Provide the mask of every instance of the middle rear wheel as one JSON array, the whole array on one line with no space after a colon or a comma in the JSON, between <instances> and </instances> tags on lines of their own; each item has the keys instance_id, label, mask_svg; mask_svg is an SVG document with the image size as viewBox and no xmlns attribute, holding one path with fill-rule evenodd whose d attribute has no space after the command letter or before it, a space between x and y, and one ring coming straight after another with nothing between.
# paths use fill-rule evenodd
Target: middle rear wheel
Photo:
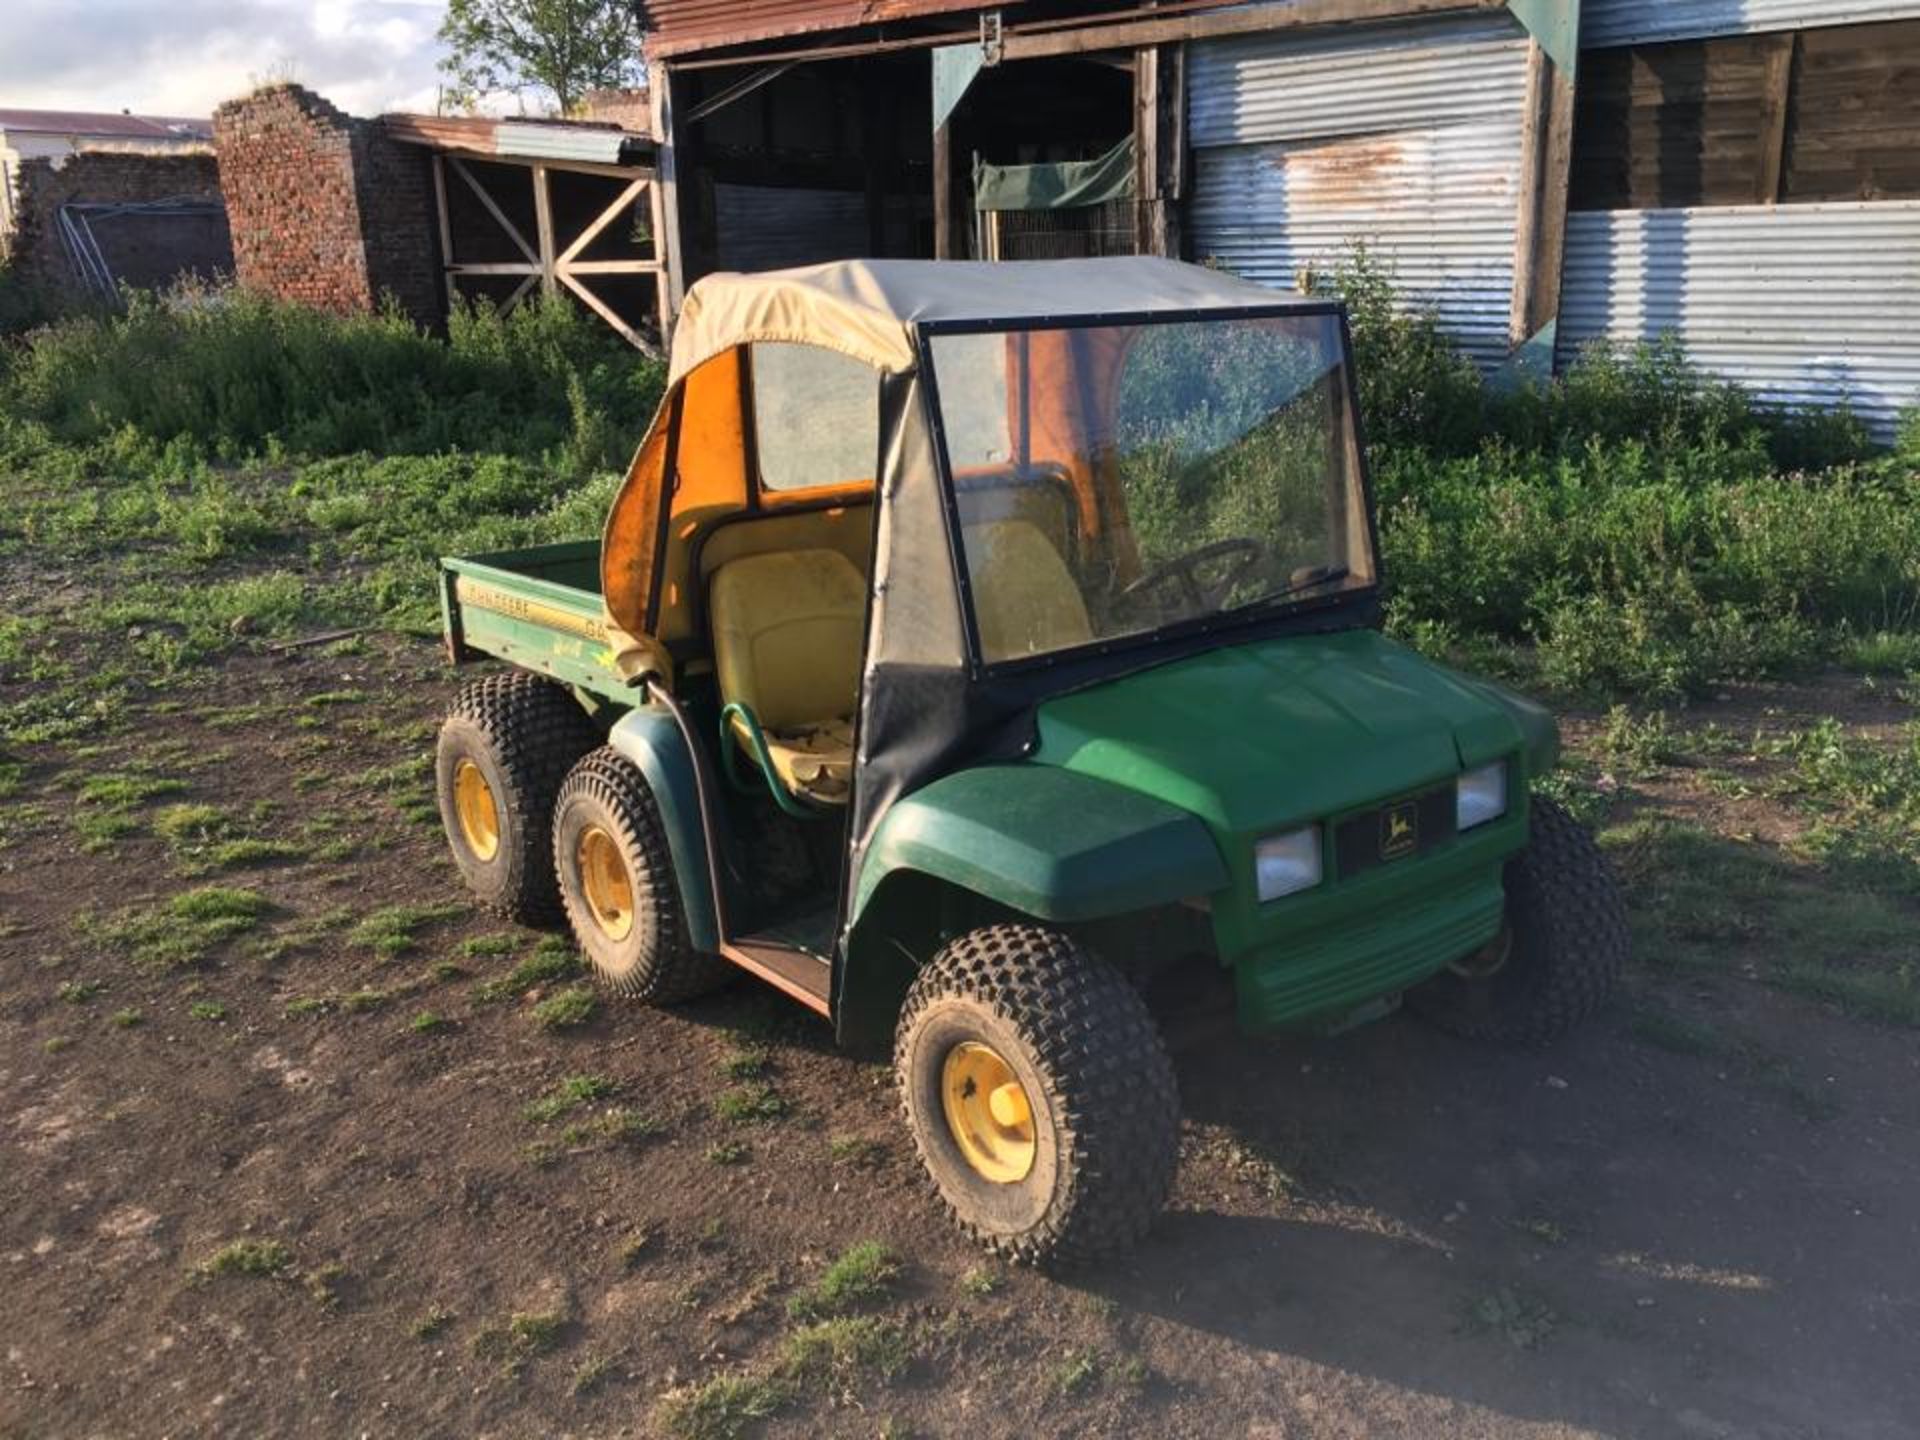
<instances>
[{"instance_id":1,"label":"middle rear wheel","mask_svg":"<svg viewBox=\"0 0 1920 1440\"><path fill-rule=\"evenodd\" d=\"M560 788L553 814L554 865L566 914L576 939L601 984L615 994L653 1004L671 1004L707 992L727 980L731 970L722 959L695 951L688 937L667 836L650 788L638 769L611 747L590 752L573 768Z\"/></svg>"},{"instance_id":2,"label":"middle rear wheel","mask_svg":"<svg viewBox=\"0 0 1920 1440\"><path fill-rule=\"evenodd\" d=\"M1124 1250L1140 1240L1163 1207L1174 1175L1179 1141L1179 1104L1174 1072L1153 1020L1135 989L1116 971L1056 930L1012 923L976 929L952 942L923 969L910 991L896 1030L895 1066L909 1129L930 1176L961 1228L993 1250L1021 1262L1088 1261Z\"/></svg>"}]
</instances>

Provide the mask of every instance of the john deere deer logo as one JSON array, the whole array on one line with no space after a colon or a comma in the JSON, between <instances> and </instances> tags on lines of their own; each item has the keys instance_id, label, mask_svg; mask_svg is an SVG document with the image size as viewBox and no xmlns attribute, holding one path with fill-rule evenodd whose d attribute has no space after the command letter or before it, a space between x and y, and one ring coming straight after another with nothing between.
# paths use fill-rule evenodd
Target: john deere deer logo
<instances>
[{"instance_id":1,"label":"john deere deer logo","mask_svg":"<svg viewBox=\"0 0 1920 1440\"><path fill-rule=\"evenodd\" d=\"M1389 808L1383 815L1380 849L1382 859L1393 860L1412 853L1418 848L1418 820L1417 807L1411 802Z\"/></svg>"}]
</instances>

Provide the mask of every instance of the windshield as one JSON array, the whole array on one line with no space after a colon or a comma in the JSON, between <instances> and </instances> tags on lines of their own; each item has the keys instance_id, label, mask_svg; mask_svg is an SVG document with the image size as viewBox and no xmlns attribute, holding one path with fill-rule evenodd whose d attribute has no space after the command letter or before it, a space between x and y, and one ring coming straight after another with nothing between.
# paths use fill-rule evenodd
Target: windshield
<instances>
[{"instance_id":1,"label":"windshield","mask_svg":"<svg viewBox=\"0 0 1920 1440\"><path fill-rule=\"evenodd\" d=\"M928 341L982 657L989 663L1049 653L1254 607L1318 598L1372 585L1373 564L1350 416L1341 324L1332 313L936 335Z\"/></svg>"}]
</instances>

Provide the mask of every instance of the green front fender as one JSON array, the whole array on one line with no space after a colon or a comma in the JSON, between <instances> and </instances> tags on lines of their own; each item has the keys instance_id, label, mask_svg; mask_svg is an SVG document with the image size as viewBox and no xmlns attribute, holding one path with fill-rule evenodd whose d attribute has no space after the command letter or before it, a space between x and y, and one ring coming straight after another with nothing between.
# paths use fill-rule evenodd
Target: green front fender
<instances>
[{"instance_id":1,"label":"green front fender","mask_svg":"<svg viewBox=\"0 0 1920 1440\"><path fill-rule=\"evenodd\" d=\"M972 925L1021 916L1063 925L1125 914L1215 893L1231 883L1227 867L1204 822L1182 809L1111 782L1049 766L998 763L954 773L914 793L889 809L863 859L835 985L835 1018L843 1042L866 1044L885 1035L914 972L947 936Z\"/></svg>"},{"instance_id":2,"label":"green front fender","mask_svg":"<svg viewBox=\"0 0 1920 1440\"><path fill-rule=\"evenodd\" d=\"M865 854L851 918L856 929L874 895L896 871L927 874L1036 919L1063 923L1090 920L1211 893L1229 884L1228 870L1203 821L1172 805L1107 781L1049 766L1015 764L983 766L949 775L892 806Z\"/></svg>"},{"instance_id":3,"label":"green front fender","mask_svg":"<svg viewBox=\"0 0 1920 1440\"><path fill-rule=\"evenodd\" d=\"M719 938L709 877L707 841L699 804L695 761L671 715L663 707L648 705L632 709L610 728L608 743L641 771L652 794L666 833L689 937L695 948L709 953L719 950Z\"/></svg>"}]
</instances>

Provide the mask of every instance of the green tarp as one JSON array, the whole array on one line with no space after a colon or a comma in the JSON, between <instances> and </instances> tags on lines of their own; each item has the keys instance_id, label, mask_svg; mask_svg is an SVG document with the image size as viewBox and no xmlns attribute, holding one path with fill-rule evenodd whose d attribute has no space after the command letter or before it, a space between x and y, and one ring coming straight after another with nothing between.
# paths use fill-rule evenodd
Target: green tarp
<instances>
[{"instance_id":1,"label":"green tarp","mask_svg":"<svg viewBox=\"0 0 1920 1440\"><path fill-rule=\"evenodd\" d=\"M1033 211L1092 206L1135 196L1134 146L1130 137L1094 160L1003 166L988 164L976 158L974 168L974 204L979 211Z\"/></svg>"}]
</instances>

